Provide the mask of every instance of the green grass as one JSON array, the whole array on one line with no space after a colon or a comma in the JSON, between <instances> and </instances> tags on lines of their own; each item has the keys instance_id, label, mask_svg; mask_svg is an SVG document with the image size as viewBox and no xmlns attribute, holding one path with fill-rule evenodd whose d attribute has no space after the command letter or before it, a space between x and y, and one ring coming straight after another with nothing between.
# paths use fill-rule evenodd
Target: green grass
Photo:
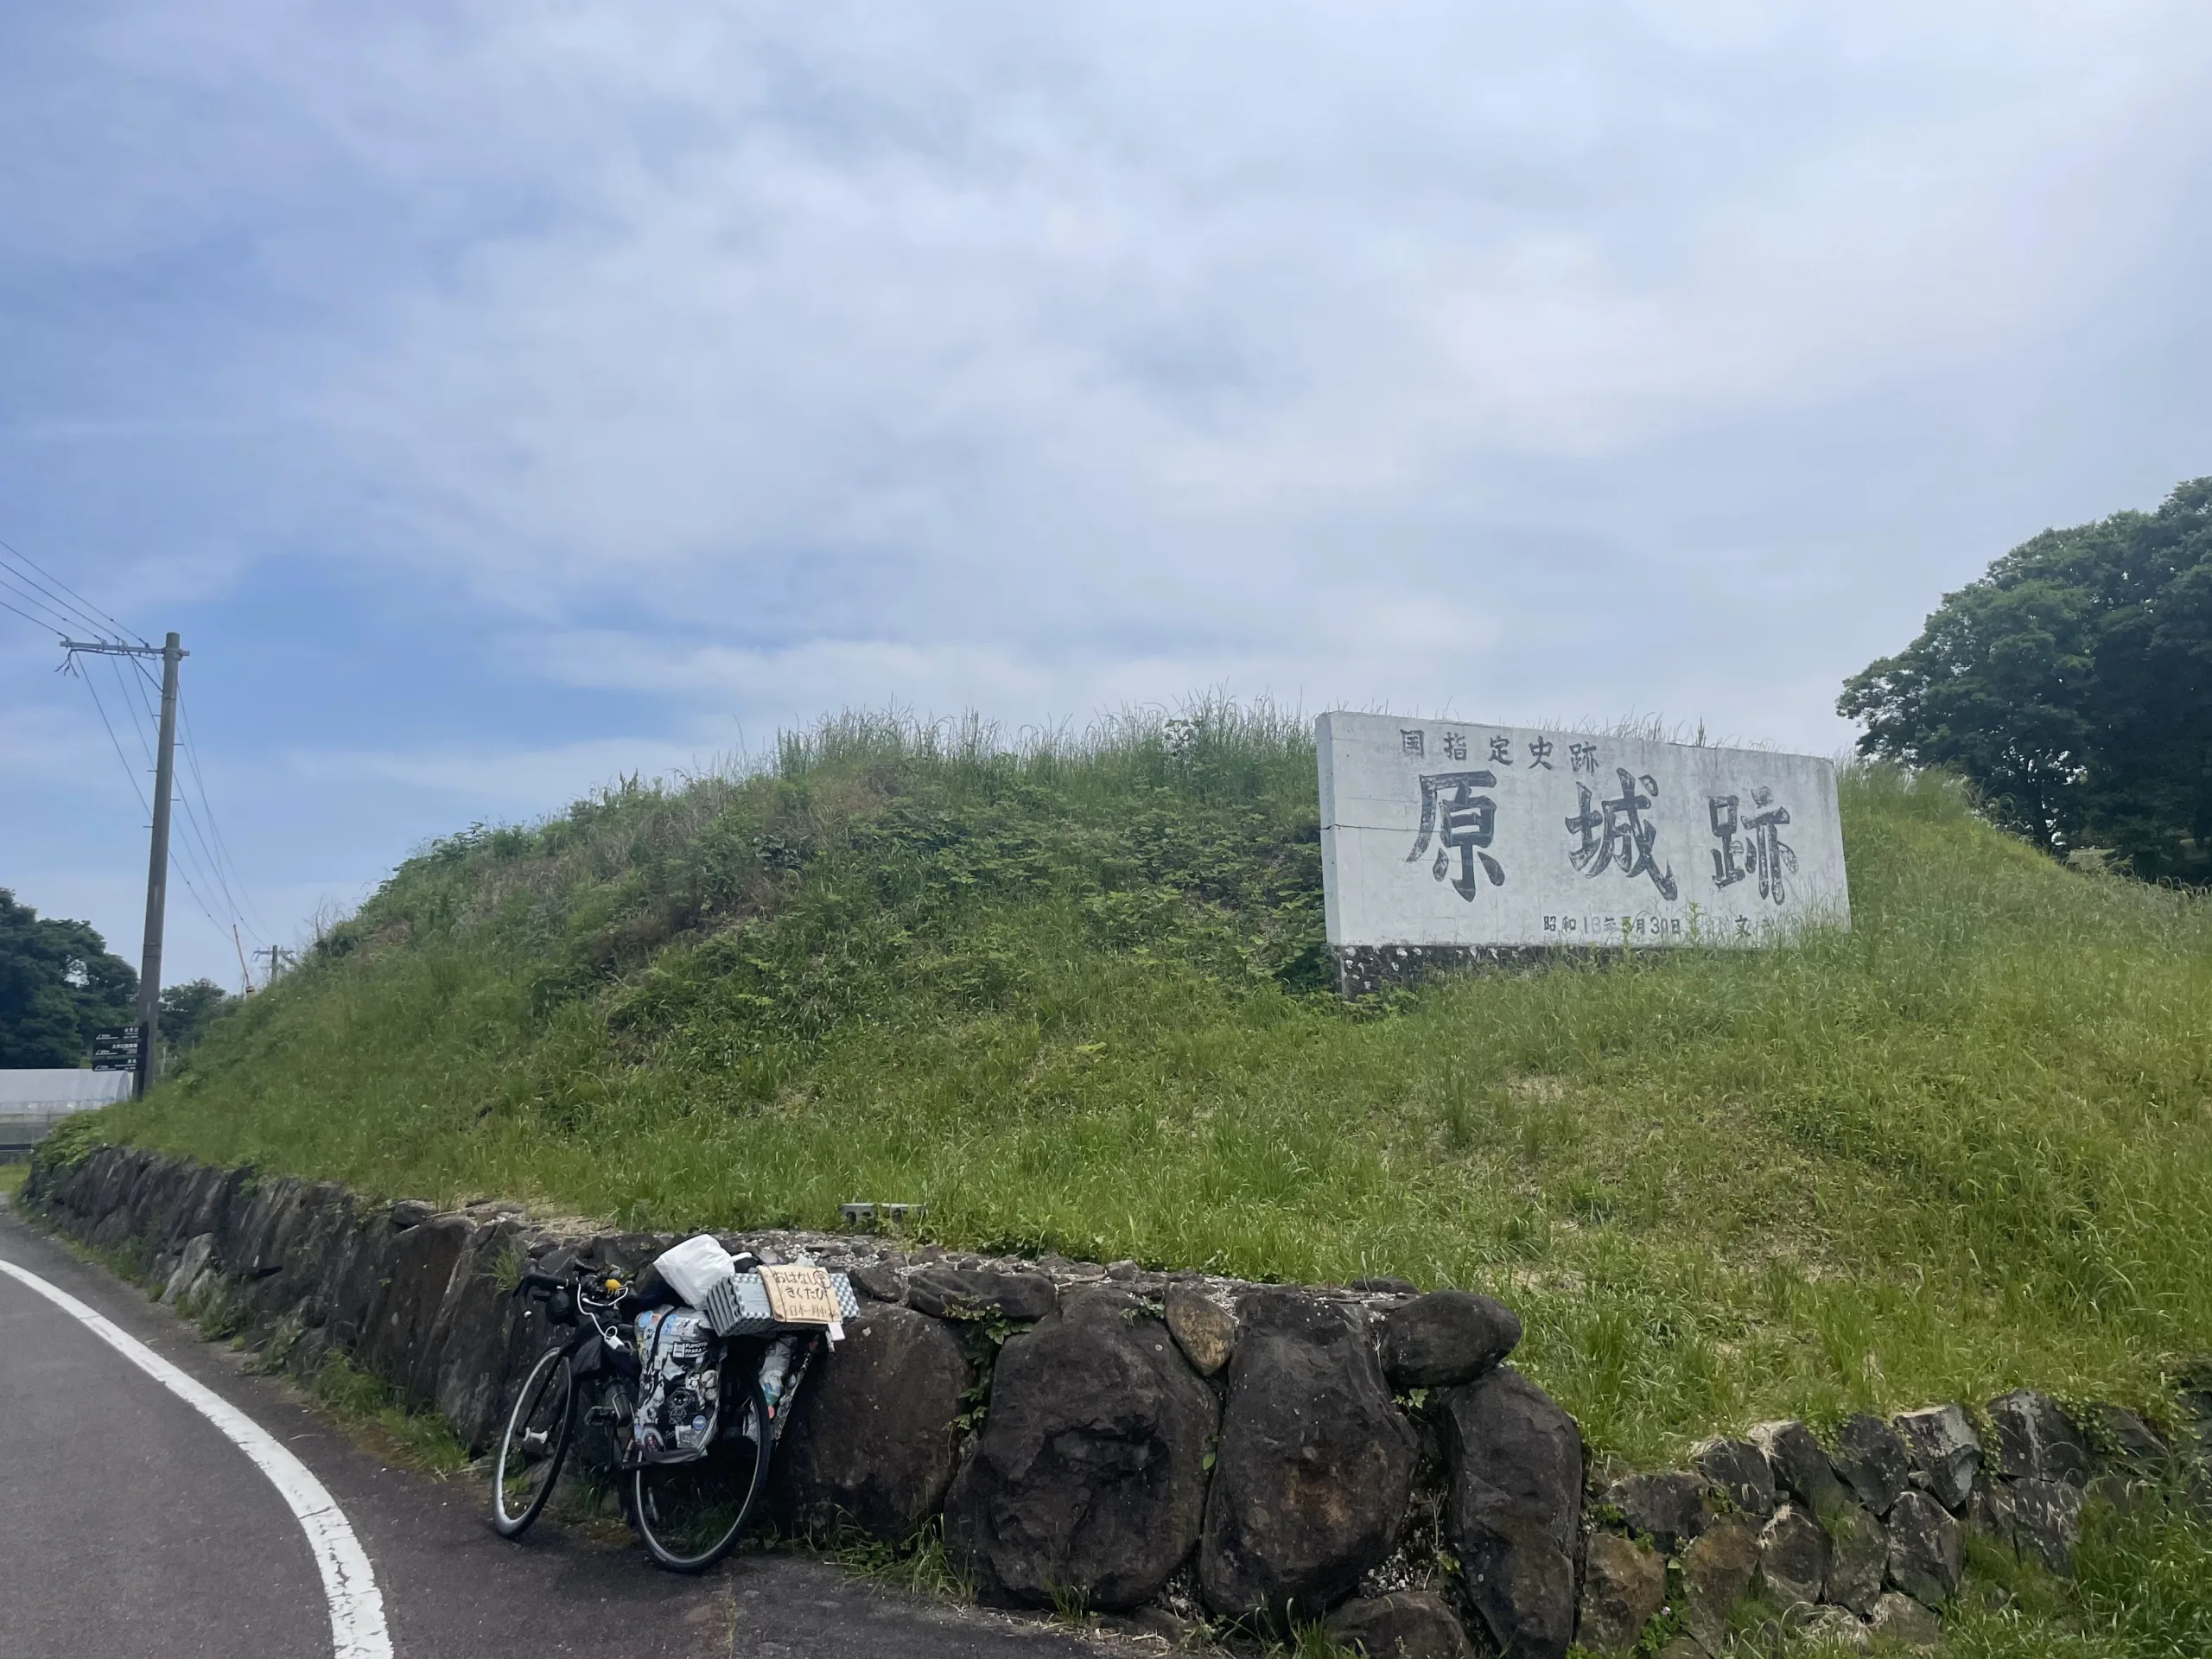
<instances>
[{"instance_id":1,"label":"green grass","mask_svg":"<svg viewBox=\"0 0 2212 1659\"><path fill-rule=\"evenodd\" d=\"M467 1452L442 1416L431 1411L410 1412L401 1402L397 1390L381 1379L356 1368L342 1354L327 1355L303 1387L310 1397L333 1417L387 1459L442 1479L461 1472L470 1465Z\"/></svg>"},{"instance_id":2,"label":"green grass","mask_svg":"<svg viewBox=\"0 0 2212 1659\"><path fill-rule=\"evenodd\" d=\"M2070 1586L1976 1541L1969 1549L1967 1594L1947 1620L1942 1651L1947 1659L2193 1659L2212 1652L2212 1526L2178 1510L2156 1509L2126 1518L2094 1503L2086 1514L2084 1542L2077 1554L2078 1584Z\"/></svg>"},{"instance_id":3,"label":"green grass","mask_svg":"<svg viewBox=\"0 0 2212 1659\"><path fill-rule=\"evenodd\" d=\"M944 1548L941 1520L932 1520L914 1537L897 1546L853 1531L830 1532L817 1529L785 1541L815 1548L850 1571L895 1589L944 1599L971 1603L976 1599L974 1585Z\"/></svg>"},{"instance_id":4,"label":"green grass","mask_svg":"<svg viewBox=\"0 0 2212 1659\"><path fill-rule=\"evenodd\" d=\"M1842 791L1855 925L1768 953L1656 955L1449 982L1372 1007L1344 1007L1326 986L1311 740L1270 712L1200 707L1178 723L1135 721L1005 754L984 734L850 719L793 741L759 775L609 791L539 828L471 830L415 857L294 976L214 1027L175 1082L103 1116L104 1129L155 1145L442 1200L501 1193L639 1226L832 1224L844 1199L918 1200L948 1246L1033 1249L1312 1281L1380 1273L1496 1291L1527 1321L1522 1362L1576 1414L1601 1453L1655 1463L1701 1434L1768 1416L1981 1399L2019 1382L2160 1410L2173 1373L2212 1343L2211 914L2196 898L2064 870L1980 822L1943 780L1854 771Z\"/></svg>"},{"instance_id":5,"label":"green grass","mask_svg":"<svg viewBox=\"0 0 2212 1659\"><path fill-rule=\"evenodd\" d=\"M27 1176L30 1166L27 1160L10 1162L0 1162L0 1199L11 1200L20 1190Z\"/></svg>"}]
</instances>

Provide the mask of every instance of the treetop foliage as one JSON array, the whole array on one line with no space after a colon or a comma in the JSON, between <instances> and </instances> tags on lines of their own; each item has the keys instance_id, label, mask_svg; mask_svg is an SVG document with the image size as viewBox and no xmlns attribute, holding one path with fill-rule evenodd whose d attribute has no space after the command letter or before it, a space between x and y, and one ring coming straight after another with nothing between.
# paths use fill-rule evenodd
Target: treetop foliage
<instances>
[{"instance_id":1,"label":"treetop foliage","mask_svg":"<svg viewBox=\"0 0 2212 1659\"><path fill-rule=\"evenodd\" d=\"M0 1068L72 1067L84 1063L97 1029L131 1023L137 979L130 964L108 951L101 935L86 922L39 918L32 907L17 902L12 892L0 887Z\"/></svg>"},{"instance_id":2,"label":"treetop foliage","mask_svg":"<svg viewBox=\"0 0 2212 1659\"><path fill-rule=\"evenodd\" d=\"M2098 847L2139 876L2199 883L2212 880L2212 476L2182 483L2154 512L2125 512L2093 524L2044 532L1997 560L1981 579L1948 596L1906 651L1875 662L1847 683L1837 709L1866 724L1860 752L1917 766L1946 766L1972 781L1995 820L2057 855Z\"/></svg>"}]
</instances>

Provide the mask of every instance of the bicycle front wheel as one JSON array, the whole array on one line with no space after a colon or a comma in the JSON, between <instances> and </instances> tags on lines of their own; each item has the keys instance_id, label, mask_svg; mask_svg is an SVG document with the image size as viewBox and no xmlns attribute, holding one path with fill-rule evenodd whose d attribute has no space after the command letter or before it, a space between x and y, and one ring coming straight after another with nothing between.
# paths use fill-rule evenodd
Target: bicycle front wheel
<instances>
[{"instance_id":1,"label":"bicycle front wheel","mask_svg":"<svg viewBox=\"0 0 2212 1659\"><path fill-rule=\"evenodd\" d=\"M767 1416L756 1380L748 1377L725 1395L728 1414L711 1451L705 1457L683 1464L641 1465L632 1474L632 1520L651 1554L662 1567L681 1573L703 1572L728 1554L757 1510L765 1489L769 1461Z\"/></svg>"},{"instance_id":2,"label":"bicycle front wheel","mask_svg":"<svg viewBox=\"0 0 2212 1659\"><path fill-rule=\"evenodd\" d=\"M559 1348L546 1353L529 1373L508 1420L493 1471L493 1497L495 1528L503 1536L517 1537L537 1518L550 1496L569 1448L574 1418L574 1376L568 1352Z\"/></svg>"}]
</instances>

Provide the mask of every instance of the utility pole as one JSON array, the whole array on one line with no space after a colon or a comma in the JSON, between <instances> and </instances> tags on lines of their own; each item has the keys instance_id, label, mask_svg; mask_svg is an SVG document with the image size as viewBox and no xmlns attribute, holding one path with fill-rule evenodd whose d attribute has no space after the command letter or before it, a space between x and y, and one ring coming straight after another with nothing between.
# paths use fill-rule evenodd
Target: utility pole
<instances>
[{"instance_id":1,"label":"utility pole","mask_svg":"<svg viewBox=\"0 0 2212 1659\"><path fill-rule=\"evenodd\" d=\"M160 1006L161 978L179 669L184 652L178 632L169 632L162 647L62 640L67 652L161 658L163 665L138 1012L139 1042L132 1097L142 1097L155 1077Z\"/></svg>"},{"instance_id":2,"label":"utility pole","mask_svg":"<svg viewBox=\"0 0 2212 1659\"><path fill-rule=\"evenodd\" d=\"M288 949L272 944L257 950L252 955L256 957L266 957L270 960L265 984L271 984L295 953Z\"/></svg>"},{"instance_id":3,"label":"utility pole","mask_svg":"<svg viewBox=\"0 0 2212 1659\"><path fill-rule=\"evenodd\" d=\"M178 633L168 632L161 653L163 664L156 781L139 996L140 1046L133 1098L143 1096L155 1077L160 1006L161 981L179 666L182 655Z\"/></svg>"}]
</instances>

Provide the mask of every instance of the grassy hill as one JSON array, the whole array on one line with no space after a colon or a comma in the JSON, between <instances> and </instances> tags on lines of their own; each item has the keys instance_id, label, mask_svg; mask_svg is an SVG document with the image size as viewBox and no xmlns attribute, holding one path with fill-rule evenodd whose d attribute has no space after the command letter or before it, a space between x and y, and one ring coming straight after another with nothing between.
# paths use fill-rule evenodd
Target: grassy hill
<instances>
[{"instance_id":1,"label":"grassy hill","mask_svg":"<svg viewBox=\"0 0 2212 1659\"><path fill-rule=\"evenodd\" d=\"M2195 898L2064 870L1979 822L1943 780L1859 770L1841 794L1856 925L1773 953L1655 955L1447 982L1364 1007L1337 1001L1322 947L1313 754L1302 722L1212 707L1006 754L979 730L945 734L853 718L789 741L759 775L607 791L539 827L470 830L413 857L295 974L214 1028L180 1077L108 1125L152 1145L437 1198L512 1194L641 1227L831 1223L844 1199L925 1201L931 1235L951 1247L1038 1249L1305 1281L1382 1273L1495 1290L1528 1320L1525 1362L1580 1418L1600 1451L1657 1460L1697 1435L1764 1416L1985 1398L2016 1382L2156 1407L2190 1356L2212 1346L2212 914Z\"/></svg>"},{"instance_id":2,"label":"grassy hill","mask_svg":"<svg viewBox=\"0 0 2212 1659\"><path fill-rule=\"evenodd\" d=\"M1004 753L988 734L849 718L791 740L758 775L607 790L537 828L472 829L413 857L296 973L222 1021L151 1098L103 1114L105 1131L171 1149L443 1200L501 1193L639 1227L832 1223L845 1199L925 1201L931 1236L952 1247L1045 1249L1309 1281L1383 1272L1499 1293L1528 1322L1522 1361L1580 1417L1599 1455L1668 1461L1694 1438L1765 1417L1983 1399L2016 1383L2162 1413L2179 1382L2212 1376L2212 912L2197 898L2063 869L1983 823L1943 779L1859 769L1841 791L1855 926L1769 953L1651 955L1459 979L1351 1008L1334 997L1322 937L1313 743L1301 721L1209 706ZM2078 1592L1981 1559L2017 1599L1954 1619L1946 1653L2013 1659L2139 1659L2212 1652L2212 1528L2159 1517L2093 1521Z\"/></svg>"}]
</instances>

